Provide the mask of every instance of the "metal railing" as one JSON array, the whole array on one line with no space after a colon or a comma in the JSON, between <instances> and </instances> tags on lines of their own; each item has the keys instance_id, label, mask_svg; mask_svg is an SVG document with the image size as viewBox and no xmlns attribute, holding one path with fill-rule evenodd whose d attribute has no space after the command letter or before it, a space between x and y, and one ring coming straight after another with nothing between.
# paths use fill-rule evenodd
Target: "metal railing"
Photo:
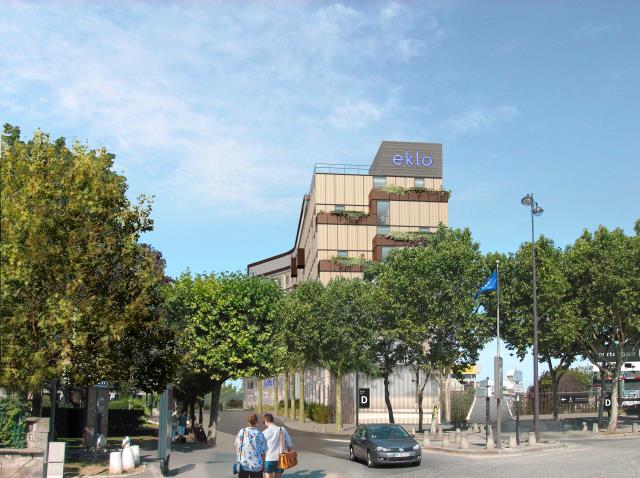
<instances>
[{"instance_id":1,"label":"metal railing","mask_svg":"<svg viewBox=\"0 0 640 478\"><path fill-rule=\"evenodd\" d=\"M370 166L366 165L346 164L318 163L316 163L314 169L314 173L344 174L357 175L369 175L369 170Z\"/></svg>"}]
</instances>

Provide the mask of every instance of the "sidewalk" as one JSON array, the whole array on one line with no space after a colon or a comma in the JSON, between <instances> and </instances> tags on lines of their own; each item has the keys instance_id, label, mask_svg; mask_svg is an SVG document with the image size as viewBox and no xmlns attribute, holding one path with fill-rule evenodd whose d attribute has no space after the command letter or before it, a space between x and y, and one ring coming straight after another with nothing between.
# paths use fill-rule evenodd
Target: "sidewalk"
<instances>
[{"instance_id":1,"label":"sidewalk","mask_svg":"<svg viewBox=\"0 0 640 478\"><path fill-rule=\"evenodd\" d=\"M278 425L284 426L293 430L312 433L319 433L324 435L351 436L354 432L356 427L355 424L343 424L343 431L337 431L335 423L322 424L318 424L307 419L305 419L305 424L301 423L298 419L294 420L280 415L274 415L275 420Z\"/></svg>"}]
</instances>

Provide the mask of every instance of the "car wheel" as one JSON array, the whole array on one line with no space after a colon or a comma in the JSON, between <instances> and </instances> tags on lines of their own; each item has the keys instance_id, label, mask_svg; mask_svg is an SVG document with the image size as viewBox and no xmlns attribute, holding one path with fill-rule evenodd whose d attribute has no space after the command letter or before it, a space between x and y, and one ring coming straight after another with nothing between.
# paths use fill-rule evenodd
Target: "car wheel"
<instances>
[{"instance_id":1,"label":"car wheel","mask_svg":"<svg viewBox=\"0 0 640 478\"><path fill-rule=\"evenodd\" d=\"M416 467L420 466L420 463L422 462L418 461L414 461L412 464L412 466Z\"/></svg>"},{"instance_id":2,"label":"car wheel","mask_svg":"<svg viewBox=\"0 0 640 478\"><path fill-rule=\"evenodd\" d=\"M356 461L356 457L354 453L353 447L351 446L350 445L349 456L350 460L352 461Z\"/></svg>"},{"instance_id":3,"label":"car wheel","mask_svg":"<svg viewBox=\"0 0 640 478\"><path fill-rule=\"evenodd\" d=\"M367 451L367 465L369 468L373 468L375 467L375 463L374 462L370 451Z\"/></svg>"}]
</instances>

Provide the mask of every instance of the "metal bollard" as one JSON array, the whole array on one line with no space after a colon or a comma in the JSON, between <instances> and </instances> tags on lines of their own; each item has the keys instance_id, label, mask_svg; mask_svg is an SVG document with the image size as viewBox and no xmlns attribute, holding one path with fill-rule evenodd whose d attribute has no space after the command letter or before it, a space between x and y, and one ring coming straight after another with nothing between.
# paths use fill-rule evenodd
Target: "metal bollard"
<instances>
[{"instance_id":1,"label":"metal bollard","mask_svg":"<svg viewBox=\"0 0 640 478\"><path fill-rule=\"evenodd\" d=\"M588 430L587 422L582 422L582 431L587 432L585 431L589 431Z\"/></svg>"},{"instance_id":2,"label":"metal bollard","mask_svg":"<svg viewBox=\"0 0 640 478\"><path fill-rule=\"evenodd\" d=\"M594 433L598 433L599 429L598 430L598 425L597 423L593 423L592 428L592 432Z\"/></svg>"},{"instance_id":3,"label":"metal bollard","mask_svg":"<svg viewBox=\"0 0 640 478\"><path fill-rule=\"evenodd\" d=\"M509 435L509 439L508 446L510 448L514 448L514 449L518 447L515 435Z\"/></svg>"},{"instance_id":4,"label":"metal bollard","mask_svg":"<svg viewBox=\"0 0 640 478\"><path fill-rule=\"evenodd\" d=\"M535 446L537 443L536 439L535 432L529 432L529 446Z\"/></svg>"}]
</instances>

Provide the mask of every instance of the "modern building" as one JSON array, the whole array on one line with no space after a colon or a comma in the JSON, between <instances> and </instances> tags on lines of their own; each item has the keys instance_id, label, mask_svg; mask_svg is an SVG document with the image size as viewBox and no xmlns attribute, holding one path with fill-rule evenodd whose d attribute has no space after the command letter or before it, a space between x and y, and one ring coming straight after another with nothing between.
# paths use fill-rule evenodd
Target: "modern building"
<instances>
[{"instance_id":1,"label":"modern building","mask_svg":"<svg viewBox=\"0 0 640 478\"><path fill-rule=\"evenodd\" d=\"M285 252L248 264L248 273L273 278L285 290L295 287L298 282L310 279L327 283L334 277L361 277L364 261L382 261L392 248L413 245L421 234L433 231L441 224L447 226L449 192L443 188L443 157L441 144L389 141L383 140L370 166L343 164L316 164L309 191L303 198L293 247ZM391 380L391 393L396 421L403 423L417 423L417 405L415 397L415 378L407 366L399 365ZM307 370L305 378L305 401L332 405L334 382L327 370ZM370 409L361 411L362 422L383 420L387 417L382 380L373 380L361 375L359 387L370 389ZM343 414L346 423L353 419L355 390L353 375L345 377L343 385ZM425 421L430 420L431 407L438 401L439 388L434 380L427 385L423 406L426 412ZM252 406L255 402L256 380L246 380L245 385L245 405ZM272 379L263 383L263 404L273 403ZM296 398L300 393L298 379L295 380Z\"/></svg>"}]
</instances>

